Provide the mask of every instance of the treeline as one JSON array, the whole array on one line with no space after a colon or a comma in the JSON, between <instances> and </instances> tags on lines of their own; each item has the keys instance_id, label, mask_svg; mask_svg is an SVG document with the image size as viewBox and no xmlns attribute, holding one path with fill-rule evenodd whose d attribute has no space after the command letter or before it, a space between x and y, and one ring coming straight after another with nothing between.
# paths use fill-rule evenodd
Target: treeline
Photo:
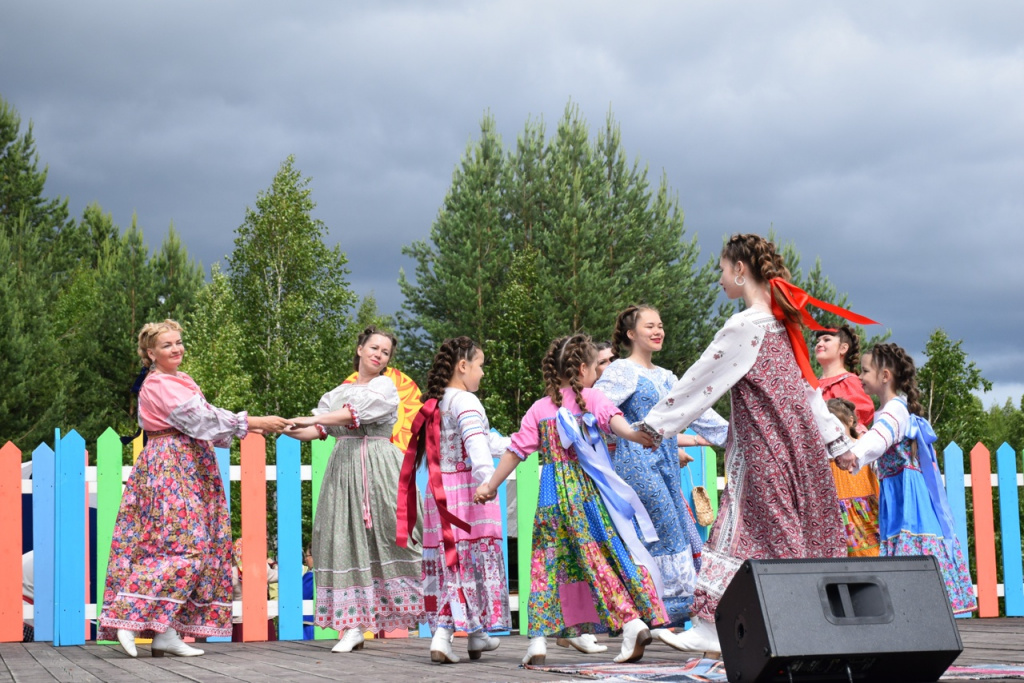
<instances>
[{"instance_id":1,"label":"treeline","mask_svg":"<svg viewBox=\"0 0 1024 683\"><path fill-rule=\"evenodd\" d=\"M414 277L398 274L405 300L394 321L380 314L372 297L359 298L349 285L346 253L325 243L328 227L313 217L312 187L289 156L241 219L224 271L216 263L208 273L190 257L172 225L158 249L151 253L135 220L124 231L95 203L76 219L69 216L67 200L45 197L46 169L40 166L30 126L23 127L15 110L0 98L0 375L0 442L12 440L24 449L52 439L54 427L78 430L89 442L110 425L126 434L136 426L127 389L139 367L134 338L142 322L172 317L185 323L186 370L196 378L212 403L229 409L285 415L307 414L322 394L349 374L356 333L369 323L393 326L401 339L394 363L421 383L437 345L446 337L467 333L483 345L488 358L481 394L495 427L509 432L542 391L540 361L550 339L580 329L607 340L617 312L628 304L644 302L658 307L666 327L666 345L656 362L679 373L695 360L733 307L719 303L717 253L701 255L695 238L686 236L678 197L663 174L653 183L645 166L626 157L618 125L610 113L595 135L570 102L550 137L541 121L528 121L512 146L502 144L492 115L482 117L479 137L469 143L427 237L401 249L416 262ZM972 392L990 386L956 343L937 330L925 351L929 360L921 370L924 399L943 444L953 439L962 445L1003 435L1019 449L1024 415L1012 405L986 413ZM852 303L829 281L819 260L805 274L796 248L787 242L782 249L796 282L817 297L870 314L870 302Z\"/></svg>"}]
</instances>

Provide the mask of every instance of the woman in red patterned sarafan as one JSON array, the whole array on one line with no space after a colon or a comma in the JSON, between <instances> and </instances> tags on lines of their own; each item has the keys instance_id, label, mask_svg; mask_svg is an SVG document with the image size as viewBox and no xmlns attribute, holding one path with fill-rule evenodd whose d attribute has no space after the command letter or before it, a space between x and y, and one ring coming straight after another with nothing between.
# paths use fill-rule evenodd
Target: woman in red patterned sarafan
<instances>
[{"instance_id":1,"label":"woman in red patterned sarafan","mask_svg":"<svg viewBox=\"0 0 1024 683\"><path fill-rule=\"evenodd\" d=\"M722 249L720 283L729 299L743 298L745 309L731 317L699 359L649 413L642 424L647 431L666 437L681 432L725 393L730 391L731 415L725 455L726 482L719 513L705 545L694 600L693 627L678 639L689 651L718 654L720 646L714 624L714 611L741 562L751 558L768 559L846 557L846 544L835 486L829 468L829 460L847 453L851 443L840 421L829 413L817 387L802 334L802 324L819 329L807 313L792 303L808 301L806 295L788 282L790 274L774 244L754 234L734 235ZM814 304L859 322L874 322L813 299Z\"/></svg>"}]
</instances>

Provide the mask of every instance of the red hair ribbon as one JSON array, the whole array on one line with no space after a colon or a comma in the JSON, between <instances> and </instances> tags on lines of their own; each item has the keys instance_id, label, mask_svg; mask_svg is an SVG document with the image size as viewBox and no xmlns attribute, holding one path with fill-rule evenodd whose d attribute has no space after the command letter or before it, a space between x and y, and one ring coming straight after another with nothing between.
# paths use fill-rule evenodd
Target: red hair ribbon
<instances>
[{"instance_id":1,"label":"red hair ribbon","mask_svg":"<svg viewBox=\"0 0 1024 683\"><path fill-rule=\"evenodd\" d=\"M781 278L772 278L769 282L771 289L771 302L772 312L776 318L784 323L799 366L805 378L813 388L818 388L818 381L814 374L811 366L807 344L803 336L800 324L794 322L787 317L777 299L777 290L799 311L803 325L813 330L826 330L806 311L806 305L810 304L855 323L865 325L880 324L875 321L830 303L816 299L800 288Z\"/></svg>"},{"instance_id":2,"label":"red hair ribbon","mask_svg":"<svg viewBox=\"0 0 1024 683\"><path fill-rule=\"evenodd\" d=\"M440 412L436 398L424 402L413 423L411 437L405 453L400 476L397 506L397 523L396 544L401 547L408 547L409 531L414 528L417 520L417 507L415 463L419 439L425 430L429 489L433 495L441 521L442 541L445 552L446 565L451 568L458 564L454 535L451 526L455 526L468 533L471 529L470 525L448 510L446 496L441 476L440 459Z\"/></svg>"}]
</instances>

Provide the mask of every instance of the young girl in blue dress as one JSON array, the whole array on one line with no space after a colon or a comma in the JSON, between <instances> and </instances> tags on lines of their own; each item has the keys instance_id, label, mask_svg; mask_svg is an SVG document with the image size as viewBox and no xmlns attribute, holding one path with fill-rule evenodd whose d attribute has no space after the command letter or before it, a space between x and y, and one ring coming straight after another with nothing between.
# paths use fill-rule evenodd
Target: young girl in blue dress
<instances>
[{"instance_id":1,"label":"young girl in blue dress","mask_svg":"<svg viewBox=\"0 0 1024 683\"><path fill-rule=\"evenodd\" d=\"M936 436L930 424L922 418L914 361L902 348L894 344L880 344L863 356L861 378L865 391L878 397L882 407L876 414L872 428L856 442L848 455L836 459L839 466L855 470L872 462L880 484L879 511L880 556L906 556L931 555L937 557L954 614L974 611L977 606L970 575L957 538L933 447Z\"/></svg>"}]
</instances>

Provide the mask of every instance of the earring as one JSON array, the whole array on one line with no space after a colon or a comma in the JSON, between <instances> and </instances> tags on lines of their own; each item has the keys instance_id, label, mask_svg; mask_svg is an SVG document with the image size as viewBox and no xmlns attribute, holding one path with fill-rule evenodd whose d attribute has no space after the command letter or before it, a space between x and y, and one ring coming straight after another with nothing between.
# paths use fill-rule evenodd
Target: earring
<instances>
[{"instance_id":1,"label":"earring","mask_svg":"<svg viewBox=\"0 0 1024 683\"><path fill-rule=\"evenodd\" d=\"M746 281L744 276L740 275L734 277L734 284L741 287L745 285Z\"/></svg>"}]
</instances>

